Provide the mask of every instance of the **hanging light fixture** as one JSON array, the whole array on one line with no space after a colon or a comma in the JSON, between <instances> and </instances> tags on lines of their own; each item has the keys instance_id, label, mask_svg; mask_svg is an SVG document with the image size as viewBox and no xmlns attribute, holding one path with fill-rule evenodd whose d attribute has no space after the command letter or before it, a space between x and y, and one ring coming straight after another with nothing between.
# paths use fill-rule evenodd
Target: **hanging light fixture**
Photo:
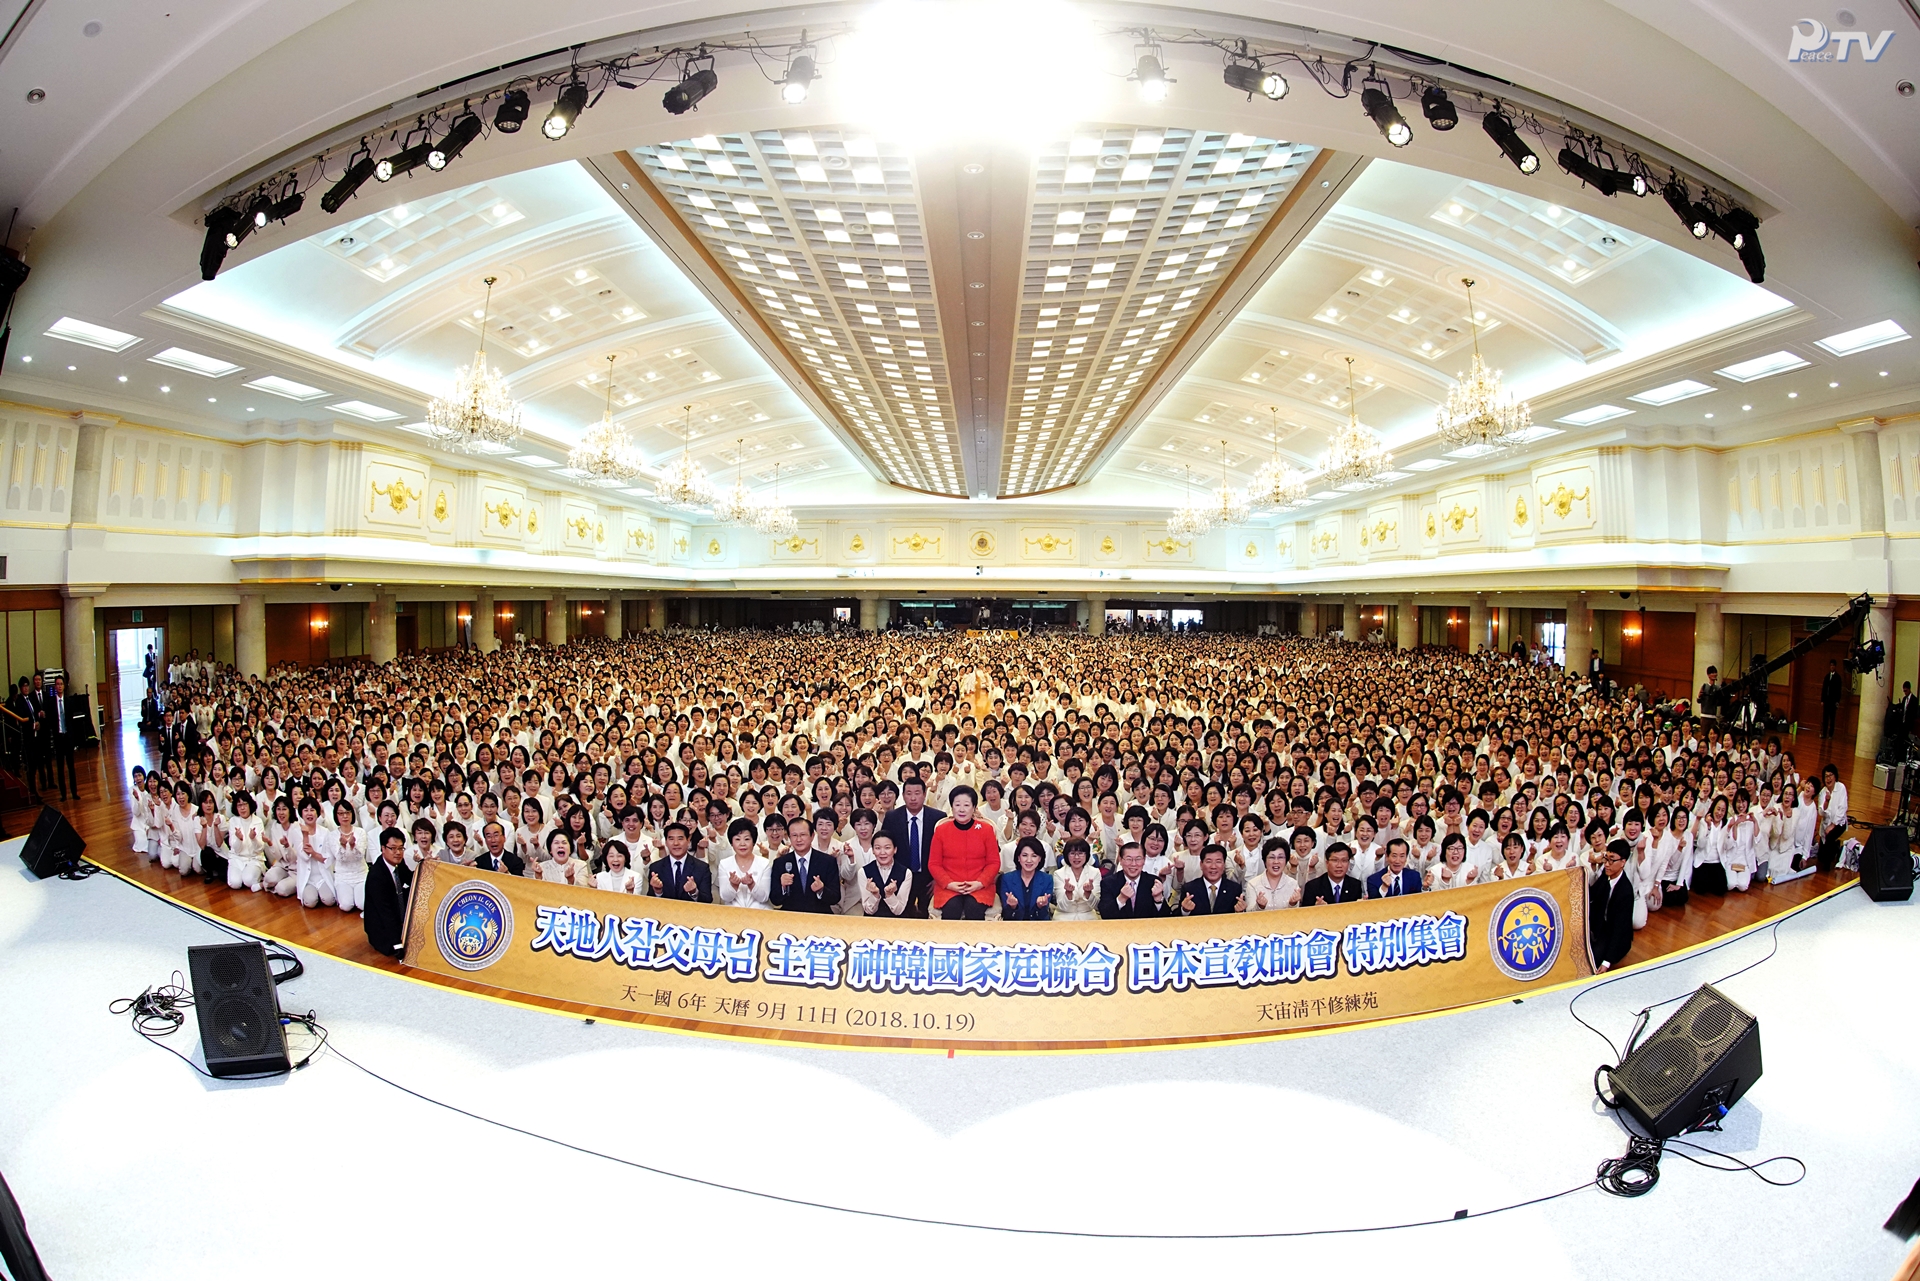
<instances>
[{"instance_id":1,"label":"hanging light fixture","mask_svg":"<svg viewBox=\"0 0 1920 1281\"><path fill-rule=\"evenodd\" d=\"M1245 523L1251 514L1251 508L1245 494L1228 484L1227 473L1228 454L1227 441L1222 439L1221 486L1213 492L1207 511L1210 524L1225 527L1232 527Z\"/></svg>"},{"instance_id":2,"label":"hanging light fixture","mask_svg":"<svg viewBox=\"0 0 1920 1281\"><path fill-rule=\"evenodd\" d=\"M1167 521L1167 532L1174 537L1191 538L1201 536L1210 530L1212 522L1210 512L1206 507L1194 505L1191 500L1191 468L1187 466L1185 478L1185 496L1182 505L1176 509Z\"/></svg>"},{"instance_id":3,"label":"hanging light fixture","mask_svg":"<svg viewBox=\"0 0 1920 1281\"><path fill-rule=\"evenodd\" d=\"M1358 421L1352 368L1354 359L1347 357L1349 381L1349 424L1335 433L1330 443L1323 470L1324 477L1333 487L1370 487L1378 483L1379 474L1391 464L1392 457L1372 430Z\"/></svg>"},{"instance_id":4,"label":"hanging light fixture","mask_svg":"<svg viewBox=\"0 0 1920 1281\"><path fill-rule=\"evenodd\" d=\"M778 488L781 465L776 462L772 500L758 508L752 524L757 531L775 538L786 538L796 533L798 529L797 517L791 508L781 505L778 499Z\"/></svg>"},{"instance_id":5,"label":"hanging light fixture","mask_svg":"<svg viewBox=\"0 0 1920 1281\"><path fill-rule=\"evenodd\" d=\"M761 503L744 482L744 438L739 438L736 447L737 472L735 484L715 498L712 510L716 519L732 524L753 525L761 509Z\"/></svg>"},{"instance_id":6,"label":"hanging light fixture","mask_svg":"<svg viewBox=\"0 0 1920 1281\"><path fill-rule=\"evenodd\" d=\"M611 403L613 386L612 367L617 356L611 354L606 358L609 365L606 409L602 420L587 429L582 438L569 452L568 461L571 467L587 473L588 483L608 487L628 484L639 475L640 462L624 431L611 420Z\"/></svg>"},{"instance_id":7,"label":"hanging light fixture","mask_svg":"<svg viewBox=\"0 0 1920 1281\"><path fill-rule=\"evenodd\" d=\"M1469 372L1450 386L1444 407L1436 412L1436 423L1441 441L1450 448L1475 448L1483 454L1514 448L1532 425L1529 403L1518 402L1503 393L1501 371L1486 368L1477 343L1477 321L1472 302L1473 279L1465 279L1470 327L1474 339Z\"/></svg>"},{"instance_id":8,"label":"hanging light fixture","mask_svg":"<svg viewBox=\"0 0 1920 1281\"><path fill-rule=\"evenodd\" d=\"M702 467L690 457L691 415L695 405L689 404L683 407L686 417L683 433L683 454L665 469L656 484L656 494L660 501L674 506L692 508L705 505L712 500L712 487Z\"/></svg>"},{"instance_id":9,"label":"hanging light fixture","mask_svg":"<svg viewBox=\"0 0 1920 1281\"><path fill-rule=\"evenodd\" d=\"M452 389L447 396L435 398L429 405L427 417L431 435L444 449L464 453L507 446L520 435L521 407L511 399L503 372L486 364L484 346L491 292L497 278L489 275L484 281L487 293L480 319L480 344L472 365L456 370Z\"/></svg>"},{"instance_id":10,"label":"hanging light fixture","mask_svg":"<svg viewBox=\"0 0 1920 1281\"><path fill-rule=\"evenodd\" d=\"M1285 510L1299 505L1307 495L1304 476L1282 457L1278 448L1279 430L1279 406L1269 406L1273 419L1273 458L1259 469L1247 498L1254 507L1277 510Z\"/></svg>"}]
</instances>

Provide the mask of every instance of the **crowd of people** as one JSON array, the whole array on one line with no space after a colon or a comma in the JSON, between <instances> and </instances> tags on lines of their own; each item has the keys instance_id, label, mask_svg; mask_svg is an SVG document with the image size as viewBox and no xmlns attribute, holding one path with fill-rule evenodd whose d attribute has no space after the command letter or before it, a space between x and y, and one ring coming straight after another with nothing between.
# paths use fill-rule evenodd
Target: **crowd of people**
<instances>
[{"instance_id":1,"label":"crowd of people","mask_svg":"<svg viewBox=\"0 0 1920 1281\"><path fill-rule=\"evenodd\" d=\"M1276 637L872 634L821 636L673 632L565 645L443 652L371 664L281 668L254 680L212 662L170 673L158 768L133 770L132 841L138 854L182 875L365 914L370 941L397 954L406 880L421 860L441 859L553 882L753 909L1021 921L1252 912L1450 889L1573 867L1590 878L1595 958L1604 968L1624 958L1634 928L1692 893L1724 894L1807 873L1845 831L1847 796L1835 770L1804 777L1778 740L1740 743L1709 720L1661 721L1641 705L1600 699L1576 675L1503 655Z\"/></svg>"}]
</instances>

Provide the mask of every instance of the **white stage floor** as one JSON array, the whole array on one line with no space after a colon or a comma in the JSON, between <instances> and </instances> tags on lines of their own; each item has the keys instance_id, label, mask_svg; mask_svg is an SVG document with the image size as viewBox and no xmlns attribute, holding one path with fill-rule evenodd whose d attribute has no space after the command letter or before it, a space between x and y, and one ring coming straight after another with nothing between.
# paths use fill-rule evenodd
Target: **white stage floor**
<instances>
[{"instance_id":1,"label":"white stage floor","mask_svg":"<svg viewBox=\"0 0 1920 1281\"><path fill-rule=\"evenodd\" d=\"M1636 1201L1587 1191L1508 1213L1404 1230L1257 1240L1117 1240L923 1225L817 1209L650 1173L494 1127L411 1097L326 1054L288 1080L214 1083L135 1035L107 1006L185 968L185 947L224 939L215 927L115 878L34 882L18 864L16 840L0 847L0 1164L55 1281L231 1277L631 1275L664 1267L862 1276L1146 1276L1196 1269L1285 1269L1307 1276L1869 1278L1890 1276L1906 1249L1878 1227L1920 1174L1920 1057L1910 984L1920 962L1920 904L1876 905L1852 890L1781 925L1778 956L1723 989L1760 1019L1766 1073L1717 1135L1697 1140L1748 1160L1789 1153L1807 1162L1805 1182L1783 1189L1667 1156L1658 1188ZM1361 1228L1486 1210L1580 1185L1625 1139L1590 1096L1591 1073L1611 1052L1566 1014L1571 991L1469 1013L1256 1046L1006 1058L841 1051L692 1038L514 1008L303 953L308 973L280 989L284 1008L315 1011L342 1052L398 1083L519 1128L679 1174L810 1202L1004 1228L1190 1236ZM1769 950L1765 931L1583 998L1580 1013L1619 1040L1636 1008L1736 970ZM172 1042L192 1054L199 1039L191 1017Z\"/></svg>"}]
</instances>

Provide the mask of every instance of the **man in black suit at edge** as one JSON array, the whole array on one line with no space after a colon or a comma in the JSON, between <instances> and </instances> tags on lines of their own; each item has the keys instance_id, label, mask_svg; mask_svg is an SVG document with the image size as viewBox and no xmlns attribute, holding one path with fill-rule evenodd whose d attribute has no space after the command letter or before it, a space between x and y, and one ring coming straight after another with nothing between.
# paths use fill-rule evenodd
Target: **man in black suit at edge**
<instances>
[{"instance_id":1,"label":"man in black suit at edge","mask_svg":"<svg viewBox=\"0 0 1920 1281\"><path fill-rule=\"evenodd\" d=\"M1351 860L1351 848L1343 842L1333 842L1326 851L1328 872L1310 879L1302 888L1301 906L1313 906L1361 901L1365 896L1365 886L1359 879L1347 875Z\"/></svg>"},{"instance_id":2,"label":"man in black suit at edge","mask_svg":"<svg viewBox=\"0 0 1920 1281\"><path fill-rule=\"evenodd\" d=\"M363 922L369 944L384 955L397 958L403 954L405 915L414 871L405 863L406 835L397 827L388 827L381 832L381 856L368 871Z\"/></svg>"},{"instance_id":3,"label":"man in black suit at edge","mask_svg":"<svg viewBox=\"0 0 1920 1281\"><path fill-rule=\"evenodd\" d=\"M1610 843L1605 851L1601 874L1589 885L1589 937L1597 972L1605 972L1623 960L1629 952L1632 940L1633 895L1631 883L1624 876L1626 861L1632 851L1629 843L1622 838Z\"/></svg>"},{"instance_id":4,"label":"man in black suit at edge","mask_svg":"<svg viewBox=\"0 0 1920 1281\"><path fill-rule=\"evenodd\" d=\"M1098 913L1103 920L1135 917L1157 917L1167 914L1166 890L1156 875L1144 872L1144 852L1139 843L1130 841L1121 846L1119 853L1120 867L1103 878Z\"/></svg>"},{"instance_id":5,"label":"man in black suit at edge","mask_svg":"<svg viewBox=\"0 0 1920 1281\"><path fill-rule=\"evenodd\" d=\"M1834 735L1839 707L1844 697L1844 683L1836 660L1829 660L1829 670L1822 678L1820 696L1822 716L1820 738L1831 739Z\"/></svg>"},{"instance_id":6,"label":"man in black suit at edge","mask_svg":"<svg viewBox=\"0 0 1920 1281\"><path fill-rule=\"evenodd\" d=\"M48 701L48 749L54 778L59 788L61 800L80 800L75 765L77 749L87 736L83 699L68 694L65 674L55 677L54 686Z\"/></svg>"},{"instance_id":7,"label":"man in black suit at edge","mask_svg":"<svg viewBox=\"0 0 1920 1281\"><path fill-rule=\"evenodd\" d=\"M651 893L657 897L707 903L712 903L711 870L705 860L690 855L691 833L684 823L674 821L665 825L664 834L667 851L666 855L652 863L648 870Z\"/></svg>"},{"instance_id":8,"label":"man in black suit at edge","mask_svg":"<svg viewBox=\"0 0 1920 1281\"><path fill-rule=\"evenodd\" d=\"M770 900L773 907L784 910L829 914L840 900L841 888L838 862L829 851L814 849L815 839L813 827L797 819L788 827L792 845L772 862Z\"/></svg>"},{"instance_id":9,"label":"man in black suit at edge","mask_svg":"<svg viewBox=\"0 0 1920 1281\"><path fill-rule=\"evenodd\" d=\"M912 872L925 871L934 828L947 817L946 813L925 805L925 784L916 776L907 776L901 784L901 806L890 811L885 817L879 830L893 837L898 856Z\"/></svg>"},{"instance_id":10,"label":"man in black suit at edge","mask_svg":"<svg viewBox=\"0 0 1920 1281\"><path fill-rule=\"evenodd\" d=\"M1185 883L1180 904L1182 915L1223 914L1241 910L1242 884L1226 878L1224 873L1226 854L1224 847L1217 844L1209 844L1203 847L1199 880Z\"/></svg>"}]
</instances>

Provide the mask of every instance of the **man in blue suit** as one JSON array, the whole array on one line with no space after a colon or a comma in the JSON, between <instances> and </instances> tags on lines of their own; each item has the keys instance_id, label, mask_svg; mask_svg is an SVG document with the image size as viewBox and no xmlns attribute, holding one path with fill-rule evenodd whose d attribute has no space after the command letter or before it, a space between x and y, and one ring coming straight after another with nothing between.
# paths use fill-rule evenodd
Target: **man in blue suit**
<instances>
[{"instance_id":1,"label":"man in blue suit","mask_svg":"<svg viewBox=\"0 0 1920 1281\"><path fill-rule=\"evenodd\" d=\"M1421 874L1407 867L1410 847L1404 838L1394 838L1388 842L1385 865L1367 879L1366 892L1368 898L1380 898L1420 892L1423 888Z\"/></svg>"},{"instance_id":2,"label":"man in blue suit","mask_svg":"<svg viewBox=\"0 0 1920 1281\"><path fill-rule=\"evenodd\" d=\"M888 812L879 830L893 838L898 856L913 873L926 870L928 854L935 826L947 817L946 813L925 805L925 784L916 776L911 775L905 778L901 786L902 805Z\"/></svg>"},{"instance_id":3,"label":"man in blue suit","mask_svg":"<svg viewBox=\"0 0 1920 1281\"><path fill-rule=\"evenodd\" d=\"M838 862L829 850L817 849L813 827L796 819L788 828L791 846L772 861L770 903L776 909L829 914L842 897Z\"/></svg>"}]
</instances>

